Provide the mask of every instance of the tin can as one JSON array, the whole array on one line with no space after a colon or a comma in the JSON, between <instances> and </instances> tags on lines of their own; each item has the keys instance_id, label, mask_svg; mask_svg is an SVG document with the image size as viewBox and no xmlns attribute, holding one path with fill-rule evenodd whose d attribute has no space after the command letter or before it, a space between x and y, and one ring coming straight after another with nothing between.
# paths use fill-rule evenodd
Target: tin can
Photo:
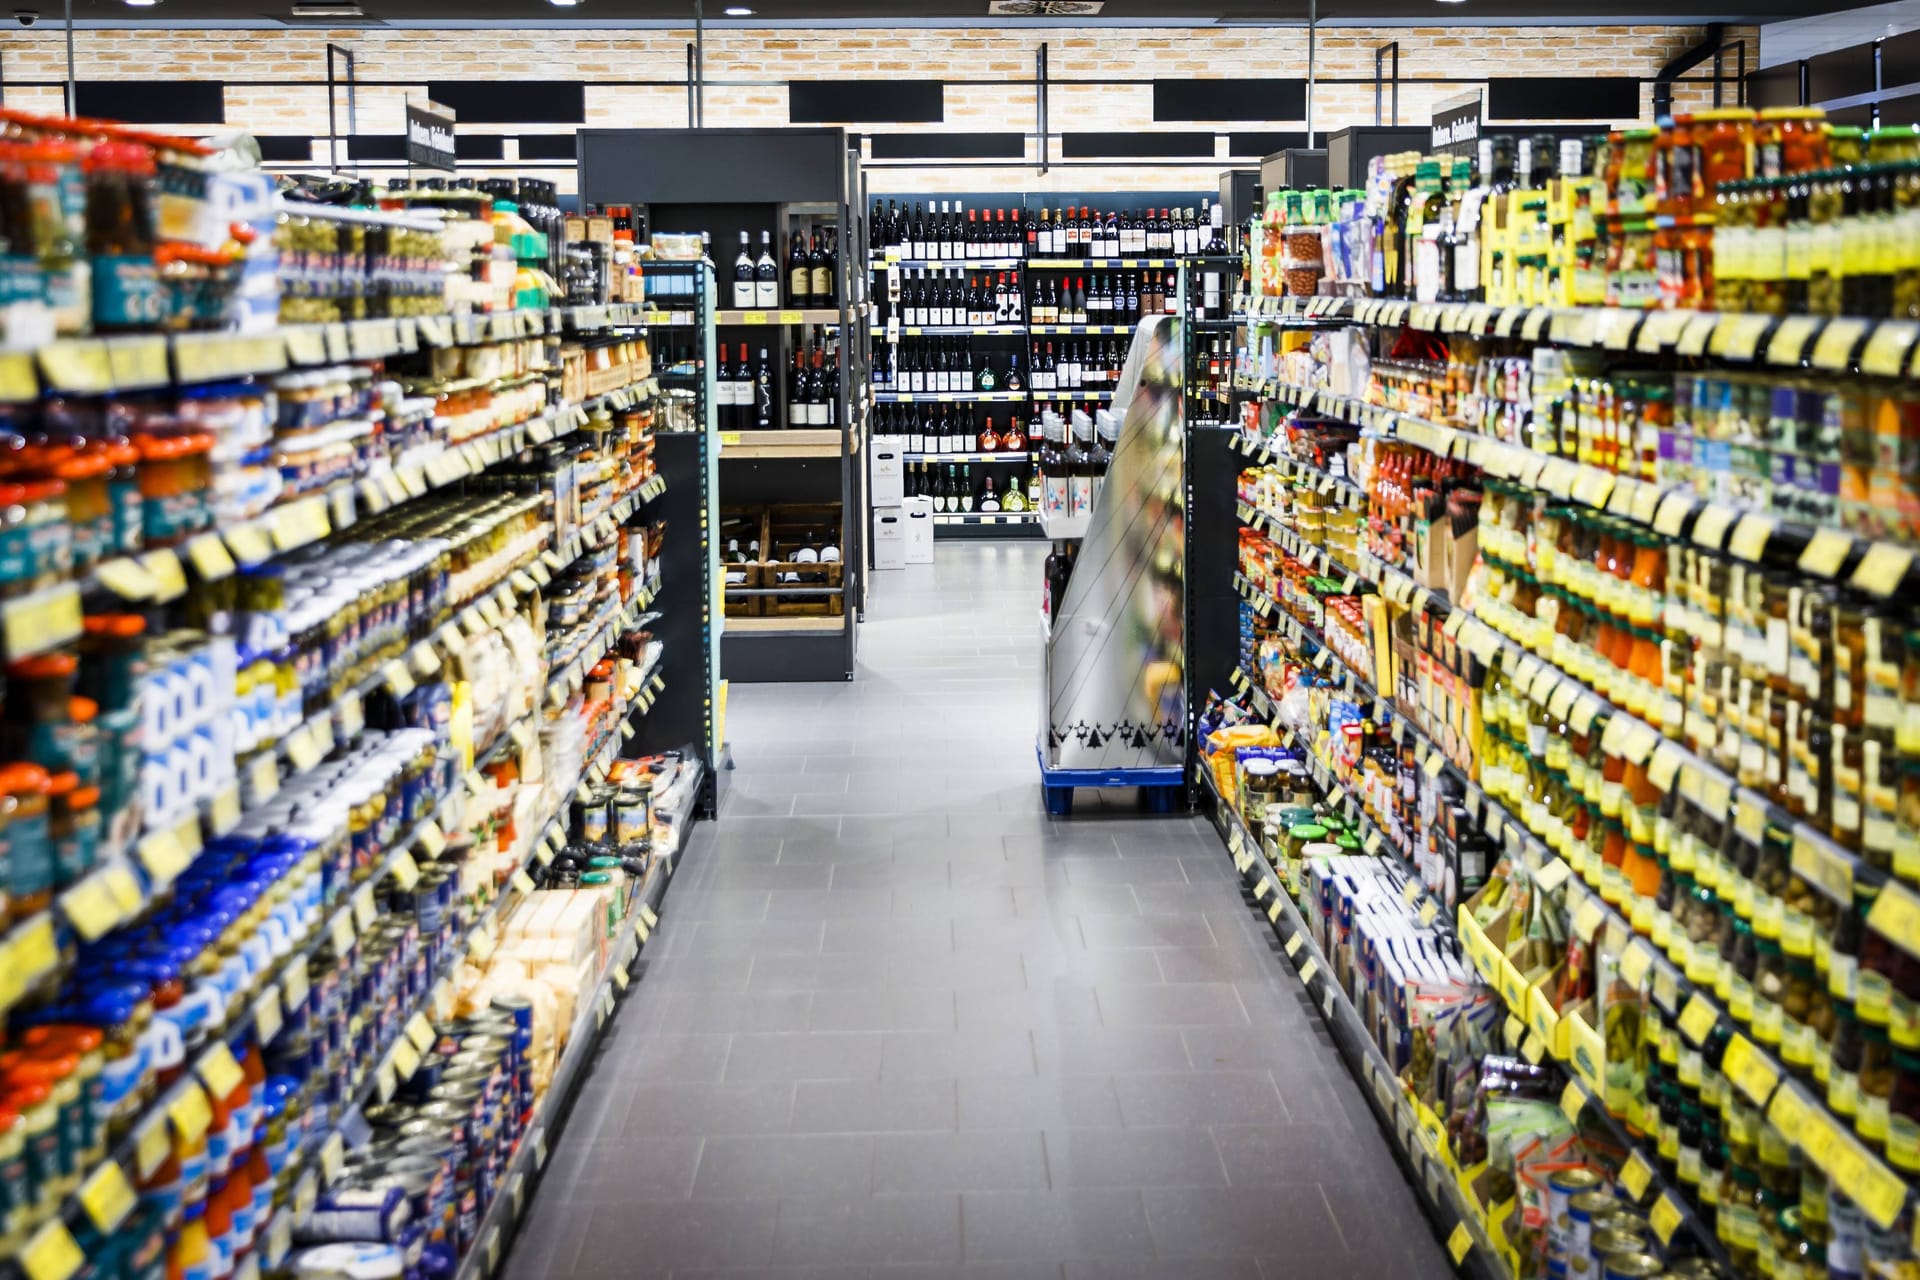
<instances>
[{"instance_id":1,"label":"tin can","mask_svg":"<svg viewBox=\"0 0 1920 1280\"><path fill-rule=\"evenodd\" d=\"M1612 1225L1594 1229L1591 1235L1588 1276L1604 1277L1609 1262L1616 1255L1650 1252L1645 1236L1632 1230ZM1609 1220L1615 1223L1619 1221L1617 1217Z\"/></svg>"},{"instance_id":2,"label":"tin can","mask_svg":"<svg viewBox=\"0 0 1920 1280\"><path fill-rule=\"evenodd\" d=\"M1651 1254L1643 1252L1631 1252L1608 1255L1600 1280L1646 1280L1666 1274L1660 1260Z\"/></svg>"},{"instance_id":3,"label":"tin can","mask_svg":"<svg viewBox=\"0 0 1920 1280\"><path fill-rule=\"evenodd\" d=\"M1602 1179L1595 1170L1583 1166L1562 1170L1550 1175L1548 1182L1547 1217L1548 1245L1548 1275L1556 1278L1567 1276L1570 1257L1587 1255L1586 1244L1590 1230L1589 1219L1583 1219L1579 1250L1572 1248L1573 1223L1570 1212L1571 1201L1575 1196L1593 1192L1602 1185Z\"/></svg>"},{"instance_id":4,"label":"tin can","mask_svg":"<svg viewBox=\"0 0 1920 1280\"><path fill-rule=\"evenodd\" d=\"M1598 1190L1587 1190L1574 1195L1568 1200L1567 1215L1566 1246L1567 1273L1569 1277L1582 1276L1589 1277L1592 1252L1593 1218L1596 1213L1602 1214L1615 1203L1609 1192Z\"/></svg>"}]
</instances>

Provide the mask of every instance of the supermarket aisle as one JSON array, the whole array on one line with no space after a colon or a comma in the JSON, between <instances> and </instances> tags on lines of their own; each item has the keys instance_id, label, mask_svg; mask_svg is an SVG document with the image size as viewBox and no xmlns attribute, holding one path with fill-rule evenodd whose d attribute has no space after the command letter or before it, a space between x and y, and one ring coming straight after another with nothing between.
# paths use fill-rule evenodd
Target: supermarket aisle
<instances>
[{"instance_id":1,"label":"supermarket aisle","mask_svg":"<svg viewBox=\"0 0 1920 1280\"><path fill-rule=\"evenodd\" d=\"M1061 825L1043 818L1033 762L1041 544L942 545L934 567L880 575L853 685L736 687L729 730L739 766L722 821L702 827L666 904L662 931L575 1109L509 1267L511 1280L712 1276L1137 1278L1442 1276L1448 1268L1359 1095L1242 897L1223 847L1202 820L1140 818L1121 794Z\"/></svg>"}]
</instances>

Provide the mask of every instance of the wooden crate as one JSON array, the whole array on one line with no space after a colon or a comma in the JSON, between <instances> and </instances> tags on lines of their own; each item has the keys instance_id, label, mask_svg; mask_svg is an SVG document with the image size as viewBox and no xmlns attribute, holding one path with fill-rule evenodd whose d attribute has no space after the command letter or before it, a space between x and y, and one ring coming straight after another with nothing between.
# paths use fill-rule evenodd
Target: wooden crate
<instances>
[{"instance_id":1,"label":"wooden crate","mask_svg":"<svg viewBox=\"0 0 1920 1280\"><path fill-rule=\"evenodd\" d=\"M771 506L764 513L760 541L763 555L762 586L770 590L781 586L781 575L789 572L820 581L804 581L798 585L813 590L844 587L844 565L840 563L806 563L789 558L809 532L821 539L831 538L835 545L842 545L843 533L840 504ZM797 596L791 599L764 596L763 614L773 617L843 616L845 607L844 594Z\"/></svg>"},{"instance_id":2,"label":"wooden crate","mask_svg":"<svg viewBox=\"0 0 1920 1280\"><path fill-rule=\"evenodd\" d=\"M729 541L738 541L741 552L748 552L752 543L764 533L765 509L757 506L722 506L714 535L723 583L734 588L759 588L762 584L762 569L757 561L743 565L730 563L727 559ZM723 595L724 615L728 617L756 617L761 615L763 597L727 593ZM744 582L726 583L728 573L745 574Z\"/></svg>"}]
</instances>

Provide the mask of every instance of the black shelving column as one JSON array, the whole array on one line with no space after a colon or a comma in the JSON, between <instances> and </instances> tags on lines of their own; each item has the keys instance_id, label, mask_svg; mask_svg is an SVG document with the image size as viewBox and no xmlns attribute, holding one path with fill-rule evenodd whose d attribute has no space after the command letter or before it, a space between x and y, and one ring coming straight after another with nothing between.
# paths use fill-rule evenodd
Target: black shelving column
<instances>
[{"instance_id":1,"label":"black shelving column","mask_svg":"<svg viewBox=\"0 0 1920 1280\"><path fill-rule=\"evenodd\" d=\"M673 310L650 313L650 346L664 395L673 408L656 422L655 461L665 488L652 504L667 533L660 552L660 617L653 627L673 663L654 692L652 710L637 723L636 755L695 746L705 767L700 804L702 816L714 816L725 777L718 715L720 658L715 600L719 568L714 529L718 520L716 438L714 417L715 275L705 262L657 262L647 265L648 276L660 278L662 293L653 296L655 306L671 297Z\"/></svg>"},{"instance_id":2,"label":"black shelving column","mask_svg":"<svg viewBox=\"0 0 1920 1280\"><path fill-rule=\"evenodd\" d=\"M858 159L841 129L810 129L584 130L579 135L579 189L584 203L643 205L653 232L709 232L716 252L725 255L737 232L771 232L781 245L802 225L830 228L838 240L834 306L716 307L712 313L719 350L767 348L773 366L772 419L767 430L716 422L718 510L838 504L839 526L814 529L835 539L841 553L840 584L798 586L760 580L726 593L746 606L744 614L719 619L721 666L730 681L850 680L866 573L863 462L869 394L865 233ZM788 427L788 377L794 354L815 331L833 334L838 347L839 385L829 426ZM838 612L808 610L823 596L837 597ZM783 265L780 295L792 302Z\"/></svg>"}]
</instances>

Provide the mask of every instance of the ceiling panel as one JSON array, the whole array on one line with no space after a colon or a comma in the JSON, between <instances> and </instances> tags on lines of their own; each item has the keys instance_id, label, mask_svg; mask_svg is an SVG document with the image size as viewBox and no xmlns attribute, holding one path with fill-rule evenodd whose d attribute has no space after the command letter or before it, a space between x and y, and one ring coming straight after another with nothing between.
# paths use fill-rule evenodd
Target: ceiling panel
<instances>
[{"instance_id":1,"label":"ceiling panel","mask_svg":"<svg viewBox=\"0 0 1920 1280\"><path fill-rule=\"evenodd\" d=\"M1824 15L1862 7L1859 0L1473 0L1443 8L1432 0L1319 0L1318 15L1324 25L1379 21L1453 26L1532 19L1566 25L1618 19L1676 23L1711 18L1733 21L1766 21ZM537 0L377 0L361 0L369 20L457 25L461 22L564 23L590 25L623 22L692 22L692 0L586 0L568 9ZM739 0L757 11L747 22L863 21L880 25L933 21L986 23L987 0ZM170 0L138 10L119 0L74 0L75 19L175 26L211 21L279 24L291 15L291 0ZM1211 23L1305 23L1310 0L1106 0L1102 20L1136 22L1155 19ZM706 0L706 15L719 22L728 0ZM335 28L353 25L351 20L325 19L297 23ZM38 5L49 21L59 12L59 0ZM993 25L1018 26L1026 19L999 19ZM1038 20L1059 26L1064 19Z\"/></svg>"}]
</instances>

